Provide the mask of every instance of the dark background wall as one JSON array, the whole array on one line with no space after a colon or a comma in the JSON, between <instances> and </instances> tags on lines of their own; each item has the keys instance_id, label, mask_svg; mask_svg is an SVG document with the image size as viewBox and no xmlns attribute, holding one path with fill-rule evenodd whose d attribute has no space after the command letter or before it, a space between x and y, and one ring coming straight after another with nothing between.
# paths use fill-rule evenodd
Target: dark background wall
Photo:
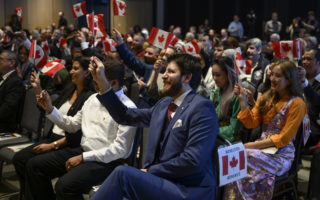
<instances>
[{"instance_id":1,"label":"dark background wall","mask_svg":"<svg viewBox=\"0 0 320 200\"><path fill-rule=\"evenodd\" d=\"M183 26L182 27L184 31L190 26L203 24L204 19L209 19L210 23L216 31L217 31L224 27L227 27L233 16L236 12L240 17L240 19L245 26L246 22L246 16L250 10L254 10L257 18L256 23L256 28L257 36L261 36L264 22L271 18L271 13L275 11L279 13L279 20L283 23L284 27L290 24L293 18L298 16L305 18L308 11L310 10L314 10L319 21L320 4L320 0L164 0L164 28L167 29L171 24Z\"/></svg>"}]
</instances>

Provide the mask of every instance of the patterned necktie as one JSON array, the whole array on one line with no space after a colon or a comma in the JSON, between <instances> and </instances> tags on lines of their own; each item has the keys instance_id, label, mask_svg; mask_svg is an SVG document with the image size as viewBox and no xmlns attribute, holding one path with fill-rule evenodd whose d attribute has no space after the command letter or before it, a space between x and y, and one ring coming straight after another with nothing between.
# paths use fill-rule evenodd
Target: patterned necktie
<instances>
[{"instance_id":1,"label":"patterned necktie","mask_svg":"<svg viewBox=\"0 0 320 200\"><path fill-rule=\"evenodd\" d=\"M168 109L168 120L171 121L172 117L171 116L174 111L175 113L175 111L178 107L176 104L172 102L169 106Z\"/></svg>"}]
</instances>

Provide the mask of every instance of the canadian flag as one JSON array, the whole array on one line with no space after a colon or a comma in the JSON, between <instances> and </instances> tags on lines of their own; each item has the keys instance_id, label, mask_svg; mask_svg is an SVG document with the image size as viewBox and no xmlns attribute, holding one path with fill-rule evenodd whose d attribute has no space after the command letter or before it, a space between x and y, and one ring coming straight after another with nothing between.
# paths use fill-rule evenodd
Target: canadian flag
<instances>
[{"instance_id":1,"label":"canadian flag","mask_svg":"<svg viewBox=\"0 0 320 200\"><path fill-rule=\"evenodd\" d=\"M272 44L276 59L277 58L301 59L302 50L301 46L301 42L298 40L294 40L290 41L286 41L274 42Z\"/></svg>"},{"instance_id":2,"label":"canadian flag","mask_svg":"<svg viewBox=\"0 0 320 200\"><path fill-rule=\"evenodd\" d=\"M133 43L133 39L129 33L126 33L125 36L125 43L128 44L128 43L132 44Z\"/></svg>"},{"instance_id":3,"label":"canadian flag","mask_svg":"<svg viewBox=\"0 0 320 200\"><path fill-rule=\"evenodd\" d=\"M231 182L238 180L247 176L247 151L244 147L244 145L240 142L241 143L231 144L228 146L222 146L218 147L219 167L219 186L225 185Z\"/></svg>"},{"instance_id":4,"label":"canadian flag","mask_svg":"<svg viewBox=\"0 0 320 200\"><path fill-rule=\"evenodd\" d=\"M63 68L65 68L65 65L61 64L61 59L57 59L59 60L54 60L47 62L41 70L41 72L47 75L48 76L53 78L58 71Z\"/></svg>"},{"instance_id":5,"label":"canadian flag","mask_svg":"<svg viewBox=\"0 0 320 200\"><path fill-rule=\"evenodd\" d=\"M116 47L116 42L113 40L111 39L107 39L103 41L103 47L105 48L103 48L105 52L114 51L116 51L115 45Z\"/></svg>"},{"instance_id":6,"label":"canadian flag","mask_svg":"<svg viewBox=\"0 0 320 200\"><path fill-rule=\"evenodd\" d=\"M73 5L72 8L73 17L76 18L81 17L79 16L85 15L87 14L86 7L86 2L84 1Z\"/></svg>"},{"instance_id":7,"label":"canadian flag","mask_svg":"<svg viewBox=\"0 0 320 200\"><path fill-rule=\"evenodd\" d=\"M176 44L179 40L179 38L174 35L173 36L173 37L170 43L170 45L175 46Z\"/></svg>"},{"instance_id":8,"label":"canadian flag","mask_svg":"<svg viewBox=\"0 0 320 200\"><path fill-rule=\"evenodd\" d=\"M161 49L166 49L170 43L173 37L173 34L171 33L169 33L160 29L153 27L151 31L150 35L147 41L148 41L148 43L152 45Z\"/></svg>"},{"instance_id":9,"label":"canadian flag","mask_svg":"<svg viewBox=\"0 0 320 200\"><path fill-rule=\"evenodd\" d=\"M7 43L11 41L11 38L6 34L4 34L3 41L1 42L6 43Z\"/></svg>"},{"instance_id":10,"label":"canadian flag","mask_svg":"<svg viewBox=\"0 0 320 200\"><path fill-rule=\"evenodd\" d=\"M94 25L93 22L92 13L86 15L87 21L88 26L90 30L93 30L93 26L94 28L94 32L95 38L104 38L108 37L107 32L106 34L103 18L103 14L100 14L94 15Z\"/></svg>"},{"instance_id":11,"label":"canadian flag","mask_svg":"<svg viewBox=\"0 0 320 200\"><path fill-rule=\"evenodd\" d=\"M46 39L42 39L40 40L41 44L42 45L40 45L43 50L45 54L49 55L50 53L50 48L47 40Z\"/></svg>"},{"instance_id":12,"label":"canadian flag","mask_svg":"<svg viewBox=\"0 0 320 200\"><path fill-rule=\"evenodd\" d=\"M15 13L19 18L21 24L23 19L22 14L22 9L23 11L22 7L17 7L19 8L15 8L14 13L15 11Z\"/></svg>"},{"instance_id":13,"label":"canadian flag","mask_svg":"<svg viewBox=\"0 0 320 200\"><path fill-rule=\"evenodd\" d=\"M200 53L200 49L198 45L196 40L192 40L192 41L187 43L183 46L182 47L184 52L189 54L194 55Z\"/></svg>"},{"instance_id":14,"label":"canadian flag","mask_svg":"<svg viewBox=\"0 0 320 200\"><path fill-rule=\"evenodd\" d=\"M37 46L36 40L32 40L32 41L29 52L29 57L31 61L29 62L34 62L36 66L40 69L47 63L47 59L44 53L42 48L38 45Z\"/></svg>"},{"instance_id":15,"label":"canadian flag","mask_svg":"<svg viewBox=\"0 0 320 200\"><path fill-rule=\"evenodd\" d=\"M60 37L60 39L59 39L57 44L56 44L58 48L66 47L67 45L67 41L64 37Z\"/></svg>"},{"instance_id":16,"label":"canadian flag","mask_svg":"<svg viewBox=\"0 0 320 200\"><path fill-rule=\"evenodd\" d=\"M113 6L114 16L124 16L126 13L126 8L127 6L125 2L121 0L113 0Z\"/></svg>"},{"instance_id":17,"label":"canadian flag","mask_svg":"<svg viewBox=\"0 0 320 200\"><path fill-rule=\"evenodd\" d=\"M238 157L236 156L229 157L228 155L223 156L222 159L222 175L224 176L229 174L229 171L231 171L235 168L238 167L239 170L241 170L245 169L245 154L243 149L241 152L240 150Z\"/></svg>"},{"instance_id":18,"label":"canadian flag","mask_svg":"<svg viewBox=\"0 0 320 200\"><path fill-rule=\"evenodd\" d=\"M252 61L250 60L244 60L242 54L241 49L239 46L237 49L236 47L235 58L235 64L238 75L250 75L251 73L251 69Z\"/></svg>"}]
</instances>

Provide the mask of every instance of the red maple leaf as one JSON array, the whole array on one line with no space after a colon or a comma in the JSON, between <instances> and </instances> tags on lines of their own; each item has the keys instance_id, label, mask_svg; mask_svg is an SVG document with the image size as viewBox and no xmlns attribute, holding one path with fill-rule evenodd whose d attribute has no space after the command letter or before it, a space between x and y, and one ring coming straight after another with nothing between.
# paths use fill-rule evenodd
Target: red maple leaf
<instances>
[{"instance_id":1,"label":"red maple leaf","mask_svg":"<svg viewBox=\"0 0 320 200\"><path fill-rule=\"evenodd\" d=\"M239 160L235 159L234 155L232 159L230 162L230 166L233 168L237 166L238 162L238 161Z\"/></svg>"},{"instance_id":2,"label":"red maple leaf","mask_svg":"<svg viewBox=\"0 0 320 200\"><path fill-rule=\"evenodd\" d=\"M116 42L112 40L112 46L116 46Z\"/></svg>"},{"instance_id":3,"label":"red maple leaf","mask_svg":"<svg viewBox=\"0 0 320 200\"><path fill-rule=\"evenodd\" d=\"M80 9L78 5L76 8L77 13L78 12L80 12Z\"/></svg>"},{"instance_id":4,"label":"red maple leaf","mask_svg":"<svg viewBox=\"0 0 320 200\"><path fill-rule=\"evenodd\" d=\"M164 40L164 35L162 35L158 37L158 40L161 44Z\"/></svg>"},{"instance_id":5,"label":"red maple leaf","mask_svg":"<svg viewBox=\"0 0 320 200\"><path fill-rule=\"evenodd\" d=\"M284 51L287 52L291 50L291 48L288 43L281 43L281 46Z\"/></svg>"},{"instance_id":6,"label":"red maple leaf","mask_svg":"<svg viewBox=\"0 0 320 200\"><path fill-rule=\"evenodd\" d=\"M41 57L40 55L40 51L38 49L36 52L36 57L35 58L37 59Z\"/></svg>"},{"instance_id":7,"label":"red maple leaf","mask_svg":"<svg viewBox=\"0 0 320 200\"><path fill-rule=\"evenodd\" d=\"M236 54L236 60L243 60L242 56L238 51Z\"/></svg>"},{"instance_id":8,"label":"red maple leaf","mask_svg":"<svg viewBox=\"0 0 320 200\"><path fill-rule=\"evenodd\" d=\"M119 2L119 6L120 10L123 10L126 6L124 4L120 3Z\"/></svg>"},{"instance_id":9,"label":"red maple leaf","mask_svg":"<svg viewBox=\"0 0 320 200\"><path fill-rule=\"evenodd\" d=\"M190 45L188 49L189 52L193 52L193 49Z\"/></svg>"}]
</instances>

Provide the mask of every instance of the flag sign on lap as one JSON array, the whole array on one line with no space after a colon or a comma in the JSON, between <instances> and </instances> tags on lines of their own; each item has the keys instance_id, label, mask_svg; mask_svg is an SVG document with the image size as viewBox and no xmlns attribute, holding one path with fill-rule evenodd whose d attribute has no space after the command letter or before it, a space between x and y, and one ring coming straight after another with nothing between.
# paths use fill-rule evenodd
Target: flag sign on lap
<instances>
[{"instance_id":1,"label":"flag sign on lap","mask_svg":"<svg viewBox=\"0 0 320 200\"><path fill-rule=\"evenodd\" d=\"M161 49L166 49L172 40L173 36L173 34L171 33L169 33L160 29L153 27L151 31L150 35L147 41L148 41L148 43L152 45Z\"/></svg>"},{"instance_id":2,"label":"flag sign on lap","mask_svg":"<svg viewBox=\"0 0 320 200\"><path fill-rule=\"evenodd\" d=\"M238 180L247 176L247 157L246 150L241 142L230 146L226 146L220 147L218 148L219 166L219 173L220 181L219 186L222 186L232 182Z\"/></svg>"}]
</instances>

